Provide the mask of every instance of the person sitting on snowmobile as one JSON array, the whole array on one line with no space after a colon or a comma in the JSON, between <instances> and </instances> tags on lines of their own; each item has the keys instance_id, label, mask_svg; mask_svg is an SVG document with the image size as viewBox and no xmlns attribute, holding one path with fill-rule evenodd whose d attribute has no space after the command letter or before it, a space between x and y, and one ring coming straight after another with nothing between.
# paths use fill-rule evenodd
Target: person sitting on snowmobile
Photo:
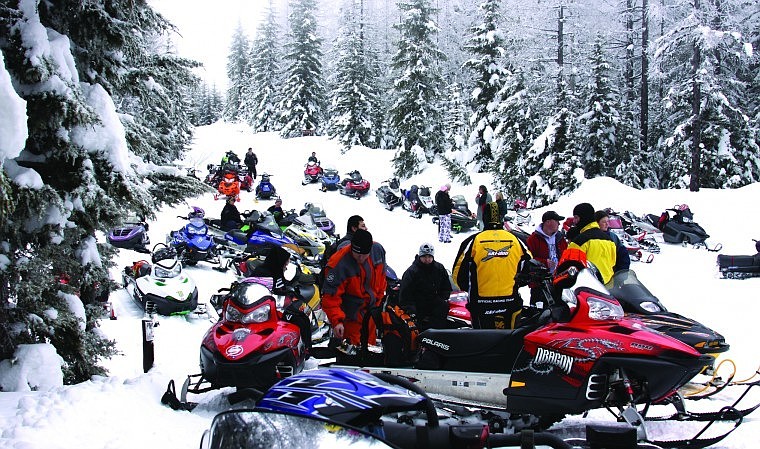
<instances>
[{"instance_id":1,"label":"person sitting on snowmobile","mask_svg":"<svg viewBox=\"0 0 760 449\"><path fill-rule=\"evenodd\" d=\"M274 205L270 206L267 210L273 215L275 219L279 224L280 220L284 217L284 211L282 207L282 198L277 198Z\"/></svg>"},{"instance_id":2,"label":"person sitting on snowmobile","mask_svg":"<svg viewBox=\"0 0 760 449\"><path fill-rule=\"evenodd\" d=\"M316 155L316 152L312 152L311 154L312 155L308 157L307 162L314 162L315 164L319 164L319 161Z\"/></svg>"},{"instance_id":3,"label":"person sitting on snowmobile","mask_svg":"<svg viewBox=\"0 0 760 449\"><path fill-rule=\"evenodd\" d=\"M241 215L235 204L235 196L231 196L226 198L226 203L221 213L220 221L222 230L227 231L239 228L242 226L243 222Z\"/></svg>"},{"instance_id":4,"label":"person sitting on snowmobile","mask_svg":"<svg viewBox=\"0 0 760 449\"><path fill-rule=\"evenodd\" d=\"M442 264L434 260L434 246L429 243L423 243L420 247L418 253L410 267L404 272L399 289L399 304L409 315L415 315L415 321L420 331L432 328L439 329L448 329L447 318L449 306L448 300L452 290L448 272Z\"/></svg>"},{"instance_id":5,"label":"person sitting on snowmobile","mask_svg":"<svg viewBox=\"0 0 760 449\"><path fill-rule=\"evenodd\" d=\"M285 280L284 273L290 261L290 252L279 246L272 246L263 263L253 268L248 275L250 277L265 277L272 278L273 282L272 292L276 294L281 295L285 293Z\"/></svg>"},{"instance_id":6,"label":"person sitting on snowmobile","mask_svg":"<svg viewBox=\"0 0 760 449\"><path fill-rule=\"evenodd\" d=\"M386 267L385 250L379 243L373 241L372 234L363 229L356 229L350 244L343 247L332 256L327 264L322 301L323 309L333 327L333 335L339 339L347 339L351 345L359 345L363 318L368 309L380 306L386 291L387 283L385 272ZM374 320L369 321L369 344L374 345L376 341Z\"/></svg>"},{"instance_id":7,"label":"person sitting on snowmobile","mask_svg":"<svg viewBox=\"0 0 760 449\"><path fill-rule=\"evenodd\" d=\"M231 150L230 150L226 152L221 161L221 165L223 166L226 164L231 164L236 165L240 163L240 158Z\"/></svg>"}]
</instances>

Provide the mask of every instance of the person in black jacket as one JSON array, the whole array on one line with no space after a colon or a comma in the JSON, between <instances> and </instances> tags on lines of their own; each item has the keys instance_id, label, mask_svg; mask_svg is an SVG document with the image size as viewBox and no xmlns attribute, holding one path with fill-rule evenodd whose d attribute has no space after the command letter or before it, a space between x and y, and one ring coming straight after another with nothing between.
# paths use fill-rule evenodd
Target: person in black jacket
<instances>
[{"instance_id":1,"label":"person in black jacket","mask_svg":"<svg viewBox=\"0 0 760 449\"><path fill-rule=\"evenodd\" d=\"M247 167L249 172L254 180L257 178L256 166L258 162L257 156L249 146L246 154L244 159L244 163Z\"/></svg>"},{"instance_id":2,"label":"person in black jacket","mask_svg":"<svg viewBox=\"0 0 760 449\"><path fill-rule=\"evenodd\" d=\"M273 287L272 291L276 294L284 294L285 282L285 277L284 273L290 261L290 253L282 247L273 245L270 249L263 263L260 264L252 269L248 276L253 277L267 277L272 278L273 283Z\"/></svg>"},{"instance_id":3,"label":"person in black jacket","mask_svg":"<svg viewBox=\"0 0 760 449\"><path fill-rule=\"evenodd\" d=\"M448 301L452 288L448 273L443 265L434 260L434 247L429 243L424 243L420 247L413 263L404 273L401 282L399 292L399 306L411 315L416 315L415 321L420 330L432 328L448 328L447 319L449 306Z\"/></svg>"},{"instance_id":4,"label":"person in black jacket","mask_svg":"<svg viewBox=\"0 0 760 449\"><path fill-rule=\"evenodd\" d=\"M243 222L241 215L235 204L235 196L231 196L226 198L226 203L221 213L220 221L222 230L227 231L241 227Z\"/></svg>"},{"instance_id":5,"label":"person in black jacket","mask_svg":"<svg viewBox=\"0 0 760 449\"><path fill-rule=\"evenodd\" d=\"M435 198L436 207L439 218L439 231L438 238L440 242L447 243L451 242L451 216L453 205L452 201L449 195L449 191L451 186L447 183L436 193Z\"/></svg>"}]
</instances>

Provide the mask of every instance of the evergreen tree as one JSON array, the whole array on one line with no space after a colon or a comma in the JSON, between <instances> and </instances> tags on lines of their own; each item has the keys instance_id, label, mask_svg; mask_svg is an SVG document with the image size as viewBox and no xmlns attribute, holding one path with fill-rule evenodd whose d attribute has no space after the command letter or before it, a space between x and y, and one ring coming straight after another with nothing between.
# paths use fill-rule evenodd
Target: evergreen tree
<instances>
[{"instance_id":1,"label":"evergreen tree","mask_svg":"<svg viewBox=\"0 0 760 449\"><path fill-rule=\"evenodd\" d=\"M393 160L396 177L405 178L419 172L422 161L432 162L435 154L442 151L443 143L441 128L440 93L441 78L437 62L444 60L445 56L440 52L434 39L437 29L432 16L434 10L430 5L428 0L410 0L397 3L402 13L401 22L394 26L400 33L397 51L392 60L392 67L395 71L394 90L395 101L390 110L390 131L397 151Z\"/></svg>"},{"instance_id":2,"label":"evergreen tree","mask_svg":"<svg viewBox=\"0 0 760 449\"><path fill-rule=\"evenodd\" d=\"M464 63L464 67L471 69L475 74L475 86L471 95L473 112L470 121L472 131L468 142L470 147L475 154L474 159L476 170L483 171L488 169L494 157L493 141L494 131L499 124L495 112L499 105L504 99L499 94L503 93L503 87L511 76L510 70L504 65L505 57L504 38L498 26L500 19L499 8L501 0L485 0L480 6L483 16L483 22L471 29L472 36L465 48L474 56Z\"/></svg>"},{"instance_id":3,"label":"evergreen tree","mask_svg":"<svg viewBox=\"0 0 760 449\"><path fill-rule=\"evenodd\" d=\"M290 28L285 58L287 62L286 79L283 88L283 96L278 106L282 127L280 132L283 138L295 137L307 133L318 133L322 122L325 96L322 75L321 49L322 39L317 37L317 27L314 15L316 8L316 0L295 0L289 19Z\"/></svg>"},{"instance_id":4,"label":"evergreen tree","mask_svg":"<svg viewBox=\"0 0 760 449\"><path fill-rule=\"evenodd\" d=\"M129 139L128 131L150 124L142 117L119 113L116 103L128 110L149 110L159 104L141 98L148 90L163 93L187 91L161 82L182 73L178 83L193 79L180 67L188 67L183 61L151 53L151 38L164 31L165 22L142 1L123 0L108 3L66 1L41 3L35 8L27 7L35 2L20 2L18 7L0 6L0 29L5 38L0 41L6 67L18 95L26 101L28 136L19 154L0 161L6 181L3 189L13 201L13 207L4 208L8 215L0 222L2 273L0 285L5 330L12 344L51 342L66 362L63 375L68 383L86 380L95 374L105 373L98 361L115 353L114 348L94 327L103 310L98 294L110 291L108 271L115 249L96 242L95 234L114 226L129 210L147 217L163 202L177 202L181 195L201 192L203 188L175 169L147 164L135 154L144 147ZM158 141L172 138L172 134L160 129L149 137ZM182 101L176 101L177 109L188 106ZM162 70L163 62L173 66ZM165 145L167 153L176 147ZM16 307L7 309L10 300ZM156 157L168 157L156 151Z\"/></svg>"},{"instance_id":5,"label":"evergreen tree","mask_svg":"<svg viewBox=\"0 0 760 449\"><path fill-rule=\"evenodd\" d=\"M613 176L615 168L621 163L620 154L617 150L621 120L618 108L619 96L610 79L611 68L604 53L602 38L598 36L594 46L591 60L593 75L592 82L589 88L590 94L587 107L587 111L584 115L586 137L582 160L586 177L590 179L599 176Z\"/></svg>"},{"instance_id":6,"label":"evergreen tree","mask_svg":"<svg viewBox=\"0 0 760 449\"><path fill-rule=\"evenodd\" d=\"M535 138L536 118L530 103L522 72L518 70L507 81L498 96L505 99L499 103L493 114L499 124L494 131L493 147L495 152L495 157L492 172L494 179L494 184L505 193L507 199L524 199L527 182L526 161L526 155Z\"/></svg>"},{"instance_id":7,"label":"evergreen tree","mask_svg":"<svg viewBox=\"0 0 760 449\"><path fill-rule=\"evenodd\" d=\"M227 120L233 122L242 118L242 111L244 103L244 89L250 82L249 58L250 54L250 43L240 23L238 23L237 27L232 37L232 41L226 67L229 84L227 91L227 99L225 107L224 116Z\"/></svg>"},{"instance_id":8,"label":"evergreen tree","mask_svg":"<svg viewBox=\"0 0 760 449\"><path fill-rule=\"evenodd\" d=\"M697 189L701 187L715 188L738 187L760 180L760 153L756 131L749 120L748 111L743 110L747 85L740 77L749 62L736 24L730 22L723 11L734 5L724 0L713 2L692 2L678 4L688 13L684 19L677 22L657 43L655 58L656 76L669 83L664 100L667 116L666 133L657 149L669 155L668 168L669 175L664 186Z\"/></svg>"},{"instance_id":9,"label":"evergreen tree","mask_svg":"<svg viewBox=\"0 0 760 449\"><path fill-rule=\"evenodd\" d=\"M567 86L560 68L557 79L558 93L557 102L559 109L542 138L540 138L528 156L534 160L526 163L526 167L538 167L537 171L529 178L527 192L529 199L529 204L533 207L540 207L555 201L559 197L573 192L584 178L581 160L577 153L574 135L575 115L568 107L570 100L567 94ZM544 144L541 150L541 143L542 139Z\"/></svg>"},{"instance_id":10,"label":"evergreen tree","mask_svg":"<svg viewBox=\"0 0 760 449\"><path fill-rule=\"evenodd\" d=\"M461 86L457 83L452 83L447 88L448 94L444 103L443 110L443 125L444 147L444 152L460 152L465 151L466 142L465 140L468 133L467 118L469 114L469 109L462 97L462 93Z\"/></svg>"},{"instance_id":11,"label":"evergreen tree","mask_svg":"<svg viewBox=\"0 0 760 449\"><path fill-rule=\"evenodd\" d=\"M375 119L378 115L375 111L379 109L378 89L377 84L380 74L374 71L376 67L372 62L378 57L369 47L364 30L364 19L360 10L352 3L344 11L345 24L337 44L337 49L339 53L333 85L329 112L328 135L341 143L344 153L354 145L358 145L376 148L379 144L379 134L381 123L377 123Z\"/></svg>"},{"instance_id":12,"label":"evergreen tree","mask_svg":"<svg viewBox=\"0 0 760 449\"><path fill-rule=\"evenodd\" d=\"M267 132L280 130L279 116L276 106L279 100L281 50L278 43L280 34L275 12L270 1L270 5L266 19L257 27L256 37L251 47L251 53L249 57L251 64L250 80L244 91L244 101L247 120L249 124L255 132Z\"/></svg>"}]
</instances>

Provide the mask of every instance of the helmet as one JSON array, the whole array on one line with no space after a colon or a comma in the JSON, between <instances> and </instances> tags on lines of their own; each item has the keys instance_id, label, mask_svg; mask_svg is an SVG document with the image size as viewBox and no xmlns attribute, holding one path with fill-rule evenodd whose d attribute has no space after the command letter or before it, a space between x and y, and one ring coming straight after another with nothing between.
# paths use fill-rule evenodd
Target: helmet
<instances>
[{"instance_id":1,"label":"helmet","mask_svg":"<svg viewBox=\"0 0 760 449\"><path fill-rule=\"evenodd\" d=\"M201 208L196 206L192 206L192 211L189 213L187 217L188 219L193 218L204 218L205 216L205 211Z\"/></svg>"}]
</instances>

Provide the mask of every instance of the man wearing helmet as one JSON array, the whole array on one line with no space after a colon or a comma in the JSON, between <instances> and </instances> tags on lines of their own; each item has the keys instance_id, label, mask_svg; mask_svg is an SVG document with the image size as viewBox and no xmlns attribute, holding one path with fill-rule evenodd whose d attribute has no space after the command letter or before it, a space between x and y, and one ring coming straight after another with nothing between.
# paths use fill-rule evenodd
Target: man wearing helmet
<instances>
[{"instance_id":1,"label":"man wearing helmet","mask_svg":"<svg viewBox=\"0 0 760 449\"><path fill-rule=\"evenodd\" d=\"M399 289L399 304L407 313L416 315L416 324L420 330L432 328L447 328L448 300L452 289L448 273L442 264L434 260L434 246L429 243L423 243L420 247L412 265L404 272Z\"/></svg>"},{"instance_id":2,"label":"man wearing helmet","mask_svg":"<svg viewBox=\"0 0 760 449\"><path fill-rule=\"evenodd\" d=\"M516 274L521 271L527 260L531 259L531 254L523 242L510 232L504 229L497 203L490 202L485 205L483 212L484 229L468 238L461 244L452 271L453 279L458 288L469 293L468 309L470 310L473 328L484 328L499 329L514 328L522 308L522 301L518 293L519 286L515 280Z\"/></svg>"}]
</instances>

